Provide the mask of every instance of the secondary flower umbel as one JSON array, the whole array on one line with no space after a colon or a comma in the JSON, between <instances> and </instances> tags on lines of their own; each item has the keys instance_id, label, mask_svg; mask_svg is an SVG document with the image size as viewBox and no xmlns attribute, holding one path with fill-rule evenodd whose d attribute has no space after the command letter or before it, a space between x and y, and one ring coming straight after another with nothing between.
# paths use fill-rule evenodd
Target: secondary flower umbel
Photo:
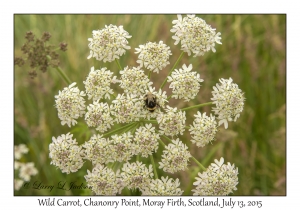
<instances>
[{"instance_id":1,"label":"secondary flower umbel","mask_svg":"<svg viewBox=\"0 0 300 210\"><path fill-rule=\"evenodd\" d=\"M172 54L169 47L161 41L158 43L148 42L144 45L139 45L139 48L135 48L136 52L135 53L139 54L138 57L137 63L139 63L141 68L143 66L151 71L159 73L159 70L161 70L169 64L169 56L172 55Z\"/></svg>"},{"instance_id":2,"label":"secondary flower umbel","mask_svg":"<svg viewBox=\"0 0 300 210\"><path fill-rule=\"evenodd\" d=\"M186 118L185 113L184 111L177 111L177 108L173 108L169 106L167 106L166 113L161 113L157 116L157 120L159 124L160 133L168 136L174 136L179 134L180 133L182 135L185 129L185 122Z\"/></svg>"},{"instance_id":3,"label":"secondary flower umbel","mask_svg":"<svg viewBox=\"0 0 300 210\"><path fill-rule=\"evenodd\" d=\"M127 162L123 165L122 170L121 177L128 189L134 189L138 188L142 191L148 187L150 183L153 176L153 170L152 165L149 166L149 170L146 166L146 165L141 162L135 162L131 163Z\"/></svg>"},{"instance_id":4,"label":"secondary flower umbel","mask_svg":"<svg viewBox=\"0 0 300 210\"><path fill-rule=\"evenodd\" d=\"M28 149L26 145L24 144L18 144L20 145L15 145L14 148L14 158L18 160L19 159L23 156L21 155L28 153L29 150Z\"/></svg>"},{"instance_id":5,"label":"secondary flower umbel","mask_svg":"<svg viewBox=\"0 0 300 210\"><path fill-rule=\"evenodd\" d=\"M175 46L181 41L181 47L183 51L188 53L189 57L191 54L191 52L194 53L194 57L204 55L204 53L210 50L214 52L216 51L214 47L215 47L215 43L222 44L220 41L221 37L220 38L221 32L216 33L215 30L202 19L197 17L194 15L188 15L182 19L182 15L178 15L178 20L173 20L174 27L170 31L176 34L171 38L175 39Z\"/></svg>"},{"instance_id":6,"label":"secondary flower umbel","mask_svg":"<svg viewBox=\"0 0 300 210\"><path fill-rule=\"evenodd\" d=\"M123 55L126 51L127 50L131 47L127 45L128 43L127 39L132 37L130 36L128 32L123 29L123 25L118 27L114 25L110 24L109 26L105 25L105 28L101 30L93 30L92 35L93 33L93 38L88 38L90 51L90 55L88 57L89 60L91 57L95 57L99 61L103 60L103 62L107 62L105 61L111 62Z\"/></svg>"},{"instance_id":7,"label":"secondary flower umbel","mask_svg":"<svg viewBox=\"0 0 300 210\"><path fill-rule=\"evenodd\" d=\"M89 99L93 98L94 101L101 99L104 97L110 99L110 94L113 94L113 90L110 88L110 84L115 80L115 77L111 78L113 74L111 71L104 67L99 70L94 70L94 67L92 67L90 72L85 82L83 80L88 98Z\"/></svg>"},{"instance_id":8,"label":"secondary flower umbel","mask_svg":"<svg viewBox=\"0 0 300 210\"><path fill-rule=\"evenodd\" d=\"M151 124L147 124L144 126L142 126L137 129L135 133L135 136L133 142L135 143L131 146L135 148L134 149L136 155L139 154L143 157L147 157L153 153L157 151L159 144L158 142L159 136L156 132L155 134L155 127Z\"/></svg>"},{"instance_id":9,"label":"secondary flower umbel","mask_svg":"<svg viewBox=\"0 0 300 210\"><path fill-rule=\"evenodd\" d=\"M58 167L63 173L67 173L68 174L71 172L75 172L82 167L83 163L82 156L83 156L83 152L82 147L77 145L76 139L72 139L73 134L67 133L69 134L61 134L63 135L56 137L58 138L52 137L52 142L49 146L49 156L52 160L50 164L52 164Z\"/></svg>"},{"instance_id":10,"label":"secondary flower umbel","mask_svg":"<svg viewBox=\"0 0 300 210\"><path fill-rule=\"evenodd\" d=\"M150 81L146 75L145 76L144 70L139 67L135 67L129 68L131 67L125 67L124 70L120 71L121 76L120 83L120 87L125 90L124 91L125 93L129 93L133 94L140 95L148 89L148 86L150 86L154 83Z\"/></svg>"},{"instance_id":11,"label":"secondary flower umbel","mask_svg":"<svg viewBox=\"0 0 300 210\"><path fill-rule=\"evenodd\" d=\"M216 106L212 108L212 109L219 120L219 125L224 124L226 130L228 127L228 121L236 121L238 117L239 119L240 114L243 110L244 104L245 99L242 90L237 87L239 86L231 81L233 81L231 78L227 79L220 79L220 84L218 83L212 88L214 89L212 92L213 98L211 98L211 99Z\"/></svg>"},{"instance_id":12,"label":"secondary flower umbel","mask_svg":"<svg viewBox=\"0 0 300 210\"><path fill-rule=\"evenodd\" d=\"M162 168L165 172L174 173L181 170L186 170L188 163L188 161L191 156L190 152L188 151L188 147L184 144L177 138L176 140L172 140L172 143L168 144L163 151L162 159L159 163L159 168Z\"/></svg>"},{"instance_id":13,"label":"secondary flower umbel","mask_svg":"<svg viewBox=\"0 0 300 210\"><path fill-rule=\"evenodd\" d=\"M238 168L235 168L234 164L231 165L230 163L224 164L224 158L222 157L219 161L215 159L215 163L212 163L207 169L207 170L202 173L198 173L199 177L195 177L197 181L192 184L196 186L196 188L192 190L195 193L192 195L198 195L202 196L211 195L215 195L215 196L219 195L223 196L233 192L233 190L237 190L236 186L238 183Z\"/></svg>"},{"instance_id":14,"label":"secondary flower umbel","mask_svg":"<svg viewBox=\"0 0 300 210\"><path fill-rule=\"evenodd\" d=\"M97 164L93 169L91 173L88 169L87 172L88 174L84 176L86 180L88 186L91 187L93 192L97 195L117 195L115 194L120 193L123 188L123 183L119 176L119 171L115 172L111 169L99 164Z\"/></svg>"},{"instance_id":15,"label":"secondary flower umbel","mask_svg":"<svg viewBox=\"0 0 300 210\"><path fill-rule=\"evenodd\" d=\"M58 111L58 117L60 118L61 122L62 125L67 124L70 128L72 123L73 127L77 122L78 121L74 120L82 116L85 112L85 101L83 97L83 96L87 95L82 91L80 91L76 86L75 88L76 82L75 82L68 86L70 87L66 87L62 90L64 91L59 91L59 94L55 96L56 100L55 99L56 104L55 105Z\"/></svg>"},{"instance_id":16,"label":"secondary flower umbel","mask_svg":"<svg viewBox=\"0 0 300 210\"><path fill-rule=\"evenodd\" d=\"M183 190L180 189L180 184L179 179L174 180L174 179L166 177L161 177L161 179L152 179L150 184L148 188L143 192L142 191L142 195L157 196L177 196L182 195L183 191Z\"/></svg>"},{"instance_id":17,"label":"secondary flower umbel","mask_svg":"<svg viewBox=\"0 0 300 210\"><path fill-rule=\"evenodd\" d=\"M205 111L202 115L198 110L197 115L193 115L196 117L193 123L193 125L191 125L189 130L192 138L191 142L195 144L199 147L203 147L212 141L215 140L215 136L217 132L217 124L214 116L210 115L210 117L206 115Z\"/></svg>"},{"instance_id":18,"label":"secondary flower umbel","mask_svg":"<svg viewBox=\"0 0 300 210\"><path fill-rule=\"evenodd\" d=\"M33 162L23 163L25 162L19 162L19 160L23 155L24 154L28 153L29 150L25 144L14 145L14 160L15 158L14 164L14 168L18 173L18 177L19 178L15 177L14 182L14 189L16 190L20 190L20 189L23 185L24 181L26 182L30 182L31 176L37 175L38 171L35 167Z\"/></svg>"},{"instance_id":19,"label":"secondary flower umbel","mask_svg":"<svg viewBox=\"0 0 300 210\"><path fill-rule=\"evenodd\" d=\"M113 119L111 115L110 114L110 108L108 104L106 103L99 103L99 99L98 101L95 101L87 107L87 111L88 110L85 115L85 120L86 122L89 127L96 127L96 131L97 130L102 133L110 129L113 124Z\"/></svg>"},{"instance_id":20,"label":"secondary flower umbel","mask_svg":"<svg viewBox=\"0 0 300 210\"><path fill-rule=\"evenodd\" d=\"M110 162L113 162L113 160L111 152L111 147L112 147L110 142L108 139L101 137L103 136L98 134L94 134L90 139L90 140L85 142L82 146L84 149L84 159L90 160L91 161L93 165L100 164L106 164Z\"/></svg>"},{"instance_id":21,"label":"secondary flower umbel","mask_svg":"<svg viewBox=\"0 0 300 210\"><path fill-rule=\"evenodd\" d=\"M169 87L172 89L172 98L179 99L183 98L186 101L188 101L195 98L195 97L198 93L200 88L200 82L203 82L203 79L200 79L200 75L196 72L192 72L192 64L191 64L187 67L184 63L181 70L181 67L179 70L175 69L176 70L172 72L171 76L168 76L168 78L167 82L171 83Z\"/></svg>"}]
</instances>

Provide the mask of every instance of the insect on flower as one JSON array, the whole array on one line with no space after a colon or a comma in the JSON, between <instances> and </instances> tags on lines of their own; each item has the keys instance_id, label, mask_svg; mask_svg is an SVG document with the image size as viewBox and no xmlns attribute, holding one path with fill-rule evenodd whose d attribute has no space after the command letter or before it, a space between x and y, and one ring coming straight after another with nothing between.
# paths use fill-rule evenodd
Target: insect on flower
<instances>
[{"instance_id":1,"label":"insect on flower","mask_svg":"<svg viewBox=\"0 0 300 210\"><path fill-rule=\"evenodd\" d=\"M160 106L156 100L156 96L150 92L149 92L144 96L144 100L145 104L144 107L146 107L150 112L154 112L157 107L161 107Z\"/></svg>"}]
</instances>

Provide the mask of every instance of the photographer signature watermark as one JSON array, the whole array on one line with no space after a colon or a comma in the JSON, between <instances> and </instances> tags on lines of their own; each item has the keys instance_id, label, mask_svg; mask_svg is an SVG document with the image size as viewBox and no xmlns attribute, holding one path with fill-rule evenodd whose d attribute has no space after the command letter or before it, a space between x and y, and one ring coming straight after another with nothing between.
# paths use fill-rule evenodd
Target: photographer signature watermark
<instances>
[{"instance_id":1,"label":"photographer signature watermark","mask_svg":"<svg viewBox=\"0 0 300 210\"><path fill-rule=\"evenodd\" d=\"M46 184L40 181L36 181L32 182L25 182L22 187L24 189L29 189L44 190L48 190L51 192L54 188L66 191L74 190L90 189L92 188L87 186L83 184L84 183L72 182L61 181L56 184L57 185L53 184L53 185Z\"/></svg>"}]
</instances>

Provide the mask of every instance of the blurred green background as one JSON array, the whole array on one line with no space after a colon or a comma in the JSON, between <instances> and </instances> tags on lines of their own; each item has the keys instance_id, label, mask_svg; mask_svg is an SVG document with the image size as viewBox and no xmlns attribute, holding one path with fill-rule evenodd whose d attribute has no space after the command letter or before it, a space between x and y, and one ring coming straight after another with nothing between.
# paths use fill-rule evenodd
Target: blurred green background
<instances>
[{"instance_id":1,"label":"blurred green background","mask_svg":"<svg viewBox=\"0 0 300 210\"><path fill-rule=\"evenodd\" d=\"M235 163L239 170L239 179L238 190L229 195L286 195L286 15L213 15L197 15L222 34L222 45L216 45L216 53L208 52L202 57L192 57L185 54L177 68L185 64L193 64L193 70L197 71L204 80L197 98L189 102L171 99L169 105L181 108L210 101L212 87L222 78L227 79L231 77L245 93L246 100L244 110L236 123L230 123L227 130L221 127L217 136L217 140L203 148L198 148L189 142L190 137L187 131L179 138L189 146L192 154L206 167L215 159L225 158L225 162ZM169 60L171 64L158 74L153 73L151 78L157 89L181 53L179 45L175 46L170 30L172 26L172 20L178 19L176 15L125 15L14 15L14 46L15 56L22 56L21 47L25 42L25 32L32 31L39 39L44 31L48 31L52 36L49 43L56 45L63 41L68 44L67 52L60 52L60 66L73 82L77 82L79 89L84 90L83 80L85 80L92 66L96 69L107 66L115 75L119 75L116 63L103 63L93 59L86 60L89 54L88 43L88 38L92 37L92 30L101 29L110 24L123 25L132 37L129 41L131 49L119 59L122 66L137 66L135 50L140 44L144 44L148 41L157 42L161 40L171 47L172 55ZM45 74L37 70L37 78L31 79L28 75L29 65L23 67L15 66L14 73L14 145L25 143L29 148L29 153L23 156L22 162L34 162L39 173L30 180L31 184L35 181L48 185L57 185L60 181L68 183L73 182L86 184L84 177L87 169L92 170L91 165L88 161L78 172L68 175L63 173L50 163L48 147L51 142L52 137L71 132L80 144L89 139L91 132L87 132L82 118L78 120L79 124L70 128L66 125L61 125L55 108L54 96L67 85L54 68L49 68ZM191 159L189 171L172 174L167 174L158 169L159 176L169 176L180 179L181 187L184 191L184 195L191 195L192 184L199 169ZM92 195L91 190L42 190L21 188L15 195ZM210 113L211 106L187 111L187 125L191 124L197 111ZM161 146L154 159L160 160ZM167 84L164 88L169 95L170 91ZM142 160L150 164L147 159Z\"/></svg>"}]
</instances>

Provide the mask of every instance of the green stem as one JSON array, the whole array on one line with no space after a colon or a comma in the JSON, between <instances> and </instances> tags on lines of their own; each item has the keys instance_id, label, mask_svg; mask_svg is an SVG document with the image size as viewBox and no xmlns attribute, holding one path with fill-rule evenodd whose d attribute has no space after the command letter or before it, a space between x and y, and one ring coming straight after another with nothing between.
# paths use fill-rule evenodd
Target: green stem
<instances>
[{"instance_id":1,"label":"green stem","mask_svg":"<svg viewBox=\"0 0 300 210\"><path fill-rule=\"evenodd\" d=\"M151 77L151 73L153 72L149 70L148 75L148 79L152 78Z\"/></svg>"},{"instance_id":2,"label":"green stem","mask_svg":"<svg viewBox=\"0 0 300 210\"><path fill-rule=\"evenodd\" d=\"M166 146L162 140L160 139L158 139L161 144L165 147Z\"/></svg>"},{"instance_id":3,"label":"green stem","mask_svg":"<svg viewBox=\"0 0 300 210\"><path fill-rule=\"evenodd\" d=\"M109 168L113 169L113 171L116 164L116 162L112 162L114 163L111 163L110 167L108 163Z\"/></svg>"},{"instance_id":4,"label":"green stem","mask_svg":"<svg viewBox=\"0 0 300 210\"><path fill-rule=\"evenodd\" d=\"M61 68L57 66L56 68L55 66L55 68L65 81L66 83L70 85L71 83L71 81L68 77L62 70ZM47 54L47 58L50 62L51 61L51 57L48 55Z\"/></svg>"},{"instance_id":5,"label":"green stem","mask_svg":"<svg viewBox=\"0 0 300 210\"><path fill-rule=\"evenodd\" d=\"M201 169L205 171L206 169L203 165L192 156L191 157L194 161Z\"/></svg>"},{"instance_id":6,"label":"green stem","mask_svg":"<svg viewBox=\"0 0 300 210\"><path fill-rule=\"evenodd\" d=\"M164 134L163 136L164 138L171 142L172 142L172 140L166 136Z\"/></svg>"},{"instance_id":7,"label":"green stem","mask_svg":"<svg viewBox=\"0 0 300 210\"><path fill-rule=\"evenodd\" d=\"M154 159L152 154L150 157L152 164L154 173L155 179L158 179L158 177L156 169Z\"/></svg>"},{"instance_id":8,"label":"green stem","mask_svg":"<svg viewBox=\"0 0 300 210\"><path fill-rule=\"evenodd\" d=\"M121 167L123 162L114 162L113 166L113 170L116 171L119 169L121 168L119 167Z\"/></svg>"},{"instance_id":9,"label":"green stem","mask_svg":"<svg viewBox=\"0 0 300 210\"><path fill-rule=\"evenodd\" d=\"M118 97L114 94L116 93L110 94L114 97L112 98L115 99Z\"/></svg>"},{"instance_id":10,"label":"green stem","mask_svg":"<svg viewBox=\"0 0 300 210\"><path fill-rule=\"evenodd\" d=\"M70 86L71 82L71 81L67 76L61 69L60 67L57 67L55 68L63 78L67 84L68 83Z\"/></svg>"},{"instance_id":11,"label":"green stem","mask_svg":"<svg viewBox=\"0 0 300 210\"><path fill-rule=\"evenodd\" d=\"M167 100L169 100L172 96L171 94L168 98L167 96Z\"/></svg>"},{"instance_id":12,"label":"green stem","mask_svg":"<svg viewBox=\"0 0 300 210\"><path fill-rule=\"evenodd\" d=\"M130 124L128 124L120 128L118 128L110 132L106 133L101 137L104 137L109 136L120 131L121 130L125 129L134 125L136 123L134 122Z\"/></svg>"},{"instance_id":13,"label":"green stem","mask_svg":"<svg viewBox=\"0 0 300 210\"><path fill-rule=\"evenodd\" d=\"M179 57L170 71L168 75L163 82L160 88L161 90L163 88L167 81L168 76L170 76L173 71L176 67L182 58L184 53L185 52L182 52Z\"/></svg>"},{"instance_id":14,"label":"green stem","mask_svg":"<svg viewBox=\"0 0 300 210\"><path fill-rule=\"evenodd\" d=\"M153 123L157 124L159 123L155 120L142 120L142 122L147 123Z\"/></svg>"},{"instance_id":15,"label":"green stem","mask_svg":"<svg viewBox=\"0 0 300 210\"><path fill-rule=\"evenodd\" d=\"M136 129L139 125L139 124L137 121L135 124L127 128L124 132L125 133L130 131L133 130L132 134L133 133L134 133Z\"/></svg>"},{"instance_id":16,"label":"green stem","mask_svg":"<svg viewBox=\"0 0 300 210\"><path fill-rule=\"evenodd\" d=\"M116 62L118 66L119 70L122 70L122 68L118 60L119 59L115 59Z\"/></svg>"},{"instance_id":17,"label":"green stem","mask_svg":"<svg viewBox=\"0 0 300 210\"><path fill-rule=\"evenodd\" d=\"M181 109L181 111L184 111L189 110L195 108L197 108L205 106L212 105L213 103L214 102L210 102L206 103L200 104L197 105L184 108Z\"/></svg>"}]
</instances>

